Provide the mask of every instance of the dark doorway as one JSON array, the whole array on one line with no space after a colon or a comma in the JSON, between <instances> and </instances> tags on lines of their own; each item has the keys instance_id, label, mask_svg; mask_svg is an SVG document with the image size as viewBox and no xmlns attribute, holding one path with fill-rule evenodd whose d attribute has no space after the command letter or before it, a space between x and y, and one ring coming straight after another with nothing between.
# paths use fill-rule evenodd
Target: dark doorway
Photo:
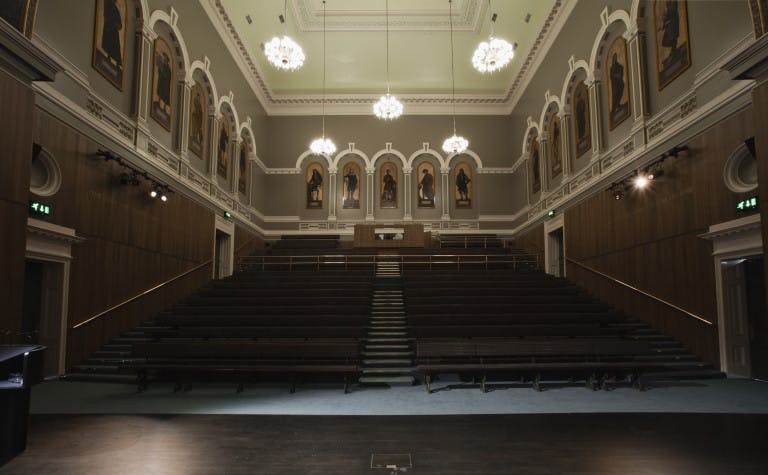
<instances>
[{"instance_id":1,"label":"dark doorway","mask_svg":"<svg viewBox=\"0 0 768 475\"><path fill-rule=\"evenodd\" d=\"M22 338L25 343L35 344L39 343L39 332L42 314L43 292L44 264L37 261L27 260L25 267L25 276L23 301L22 334Z\"/></svg>"},{"instance_id":2,"label":"dark doorway","mask_svg":"<svg viewBox=\"0 0 768 475\"><path fill-rule=\"evenodd\" d=\"M768 309L766 303L764 266L762 257L748 258L744 263L750 343L750 354L753 378L768 380Z\"/></svg>"},{"instance_id":3,"label":"dark doorway","mask_svg":"<svg viewBox=\"0 0 768 475\"><path fill-rule=\"evenodd\" d=\"M215 233L214 267L214 279L220 279L229 275L230 274L229 267L229 257L230 235L217 229Z\"/></svg>"}]
</instances>

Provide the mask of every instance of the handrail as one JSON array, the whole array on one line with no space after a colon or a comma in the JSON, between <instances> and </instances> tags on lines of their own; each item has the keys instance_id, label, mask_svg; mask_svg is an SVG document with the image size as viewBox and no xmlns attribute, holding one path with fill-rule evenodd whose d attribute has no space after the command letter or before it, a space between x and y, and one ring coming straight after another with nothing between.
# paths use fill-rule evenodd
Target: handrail
<instances>
[{"instance_id":1,"label":"handrail","mask_svg":"<svg viewBox=\"0 0 768 475\"><path fill-rule=\"evenodd\" d=\"M674 304L631 285L621 280L611 276L589 266L566 257L566 261L576 265L582 268L600 276L623 286L652 299L684 314L708 325L714 326L715 323L688 311Z\"/></svg>"},{"instance_id":2,"label":"handrail","mask_svg":"<svg viewBox=\"0 0 768 475\"><path fill-rule=\"evenodd\" d=\"M210 264L212 264L213 260L208 260L180 274L150 288L105 310L96 314L93 316L71 327L71 329L76 329L113 311L146 295L167 285Z\"/></svg>"},{"instance_id":3,"label":"handrail","mask_svg":"<svg viewBox=\"0 0 768 475\"><path fill-rule=\"evenodd\" d=\"M343 265L345 270L352 266L370 266L374 269L378 261L391 261L394 255L367 254L295 254L293 255L279 255L245 256L239 259L239 269L244 270L249 264L254 269L266 270L268 266L277 265L289 266L287 270L291 271L297 266L305 267L310 265L318 270L323 266ZM512 264L514 268L522 264L533 264L535 268L539 268L540 259L538 255L532 254L402 254L397 256L403 269L410 265L426 264L431 271L433 264L455 264L460 271L462 264L483 264L486 269L492 264Z\"/></svg>"}]
</instances>

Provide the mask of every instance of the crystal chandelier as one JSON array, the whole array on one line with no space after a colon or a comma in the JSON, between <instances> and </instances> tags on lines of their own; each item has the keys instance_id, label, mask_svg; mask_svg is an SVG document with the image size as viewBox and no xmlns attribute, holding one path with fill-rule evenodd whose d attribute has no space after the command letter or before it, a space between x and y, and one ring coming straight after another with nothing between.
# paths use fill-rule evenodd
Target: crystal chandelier
<instances>
[{"instance_id":1,"label":"crystal chandelier","mask_svg":"<svg viewBox=\"0 0 768 475\"><path fill-rule=\"evenodd\" d=\"M388 0L386 0L385 8L386 14L386 54L387 76L387 91L386 95L382 96L377 103L374 104L373 109L374 113L378 118L388 120L398 118L403 112L403 105L397 98L390 93L390 73L389 50L389 43Z\"/></svg>"},{"instance_id":2,"label":"crystal chandelier","mask_svg":"<svg viewBox=\"0 0 768 475\"><path fill-rule=\"evenodd\" d=\"M264 52L269 62L279 69L292 71L298 69L303 65L305 58L302 48L286 34L281 37L274 37L269 42L264 45ZM283 14L278 16L287 31L285 19L287 0L284 0L284 5Z\"/></svg>"},{"instance_id":3,"label":"crystal chandelier","mask_svg":"<svg viewBox=\"0 0 768 475\"><path fill-rule=\"evenodd\" d=\"M336 147L332 140L325 137L325 99L326 77L326 66L325 61L326 39L325 40L326 33L326 1L323 0L323 48L322 65L323 75L322 98L322 137L315 139L310 145L310 150L315 154L321 154L328 155L332 154L336 151Z\"/></svg>"},{"instance_id":4,"label":"crystal chandelier","mask_svg":"<svg viewBox=\"0 0 768 475\"><path fill-rule=\"evenodd\" d=\"M492 72L499 70L506 66L512 59L514 55L514 47L507 41L503 39L494 37L494 26L498 15L494 12L491 17L491 34L488 41L480 43L474 53L472 59L473 66L481 73ZM490 0L488 0L489 4L489 13L491 9Z\"/></svg>"},{"instance_id":5,"label":"crystal chandelier","mask_svg":"<svg viewBox=\"0 0 768 475\"><path fill-rule=\"evenodd\" d=\"M452 0L448 0L449 4L450 35L451 41L451 66L452 88L453 123L453 135L444 141L442 148L447 153L463 153L468 147L468 140L456 134L455 105L455 77L454 54L452 20Z\"/></svg>"}]
</instances>

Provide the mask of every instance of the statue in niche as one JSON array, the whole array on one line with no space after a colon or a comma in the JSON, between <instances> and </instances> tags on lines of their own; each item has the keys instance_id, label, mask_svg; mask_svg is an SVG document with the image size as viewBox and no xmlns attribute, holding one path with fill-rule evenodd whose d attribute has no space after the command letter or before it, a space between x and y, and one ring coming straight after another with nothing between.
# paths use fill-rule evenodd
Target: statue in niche
<instances>
[{"instance_id":1,"label":"statue in niche","mask_svg":"<svg viewBox=\"0 0 768 475\"><path fill-rule=\"evenodd\" d=\"M562 168L562 150L561 135L560 118L555 114L553 114L550 120L550 142L551 146L550 155L550 176L554 178L561 174Z\"/></svg>"},{"instance_id":2,"label":"statue in niche","mask_svg":"<svg viewBox=\"0 0 768 475\"><path fill-rule=\"evenodd\" d=\"M455 176L454 180L456 186L455 203L456 208L471 208L471 196L470 185L471 179L465 170L470 170L469 165L465 163L460 163L455 168Z\"/></svg>"}]
</instances>

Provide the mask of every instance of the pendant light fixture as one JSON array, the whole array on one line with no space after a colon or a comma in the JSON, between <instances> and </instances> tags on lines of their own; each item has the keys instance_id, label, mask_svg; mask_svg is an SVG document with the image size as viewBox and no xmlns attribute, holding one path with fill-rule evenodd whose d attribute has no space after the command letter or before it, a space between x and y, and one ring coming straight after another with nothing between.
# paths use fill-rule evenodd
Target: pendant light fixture
<instances>
[{"instance_id":1,"label":"pendant light fixture","mask_svg":"<svg viewBox=\"0 0 768 475\"><path fill-rule=\"evenodd\" d=\"M456 127L455 94L455 77L454 54L453 38L452 19L452 0L448 0L449 4L450 39L451 41L451 66L452 88L453 125L453 135L444 141L442 147L446 153L462 153L467 149L469 144L468 140L463 137L456 134Z\"/></svg>"},{"instance_id":2,"label":"pendant light fixture","mask_svg":"<svg viewBox=\"0 0 768 475\"><path fill-rule=\"evenodd\" d=\"M514 55L514 48L508 41L494 36L495 32L495 23L498 15L495 13L491 13L491 0L488 0L488 7L491 20L491 33L488 41L479 44L473 55L472 62L475 69L482 73L489 72L494 72L503 68L511 61Z\"/></svg>"},{"instance_id":3,"label":"pendant light fixture","mask_svg":"<svg viewBox=\"0 0 768 475\"><path fill-rule=\"evenodd\" d=\"M287 0L284 0L284 5L283 14L279 16L279 20L283 25L285 34L281 37L274 37L268 43L264 44L264 52L269 62L279 69L292 71L300 68L304 64L305 56L303 50L298 44L287 35L286 14L286 6Z\"/></svg>"},{"instance_id":4,"label":"pendant light fixture","mask_svg":"<svg viewBox=\"0 0 768 475\"><path fill-rule=\"evenodd\" d=\"M387 91L386 95L382 96L377 103L374 104L373 109L375 115L380 119L391 120L399 117L403 112L403 105L396 97L390 94L390 71L389 48L389 26L388 3L389 0L385 0L386 22L386 56L387 78Z\"/></svg>"},{"instance_id":5,"label":"pendant light fixture","mask_svg":"<svg viewBox=\"0 0 768 475\"><path fill-rule=\"evenodd\" d=\"M322 136L314 140L310 145L310 150L315 154L331 155L336 151L336 147L332 140L325 137L325 99L326 77L326 62L325 58L326 54L326 1L323 0L323 42L322 65L323 74L322 99Z\"/></svg>"}]
</instances>

